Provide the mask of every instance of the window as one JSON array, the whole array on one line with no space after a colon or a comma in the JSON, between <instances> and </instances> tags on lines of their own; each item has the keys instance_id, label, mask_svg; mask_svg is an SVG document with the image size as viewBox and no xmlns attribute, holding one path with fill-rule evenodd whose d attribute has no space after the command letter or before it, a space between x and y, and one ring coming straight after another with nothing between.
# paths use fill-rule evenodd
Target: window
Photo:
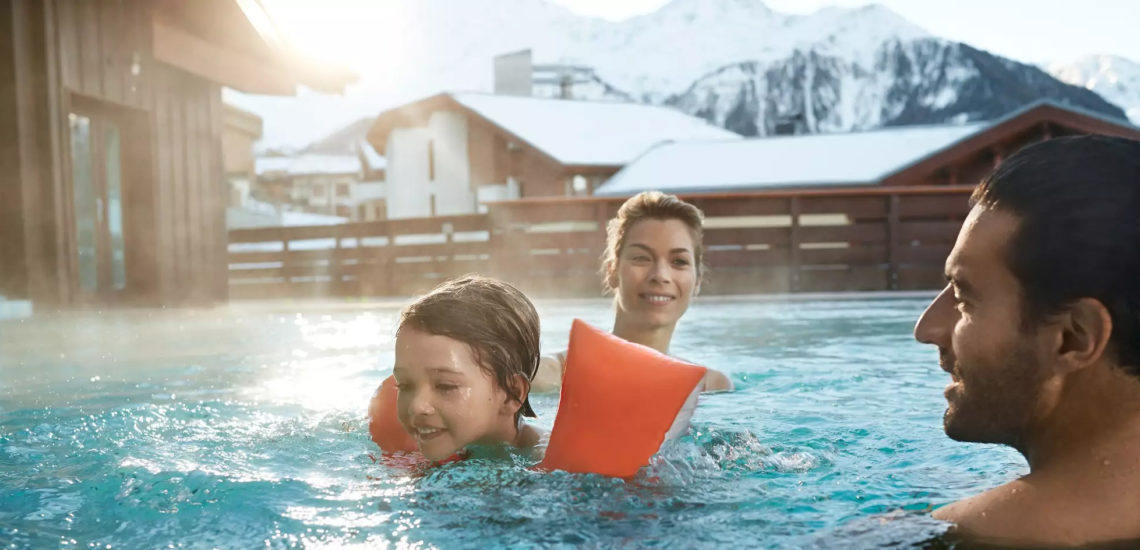
<instances>
[{"instance_id":1,"label":"window","mask_svg":"<svg viewBox=\"0 0 1140 550\"><path fill-rule=\"evenodd\" d=\"M586 195L589 194L589 184L588 180L584 175L576 174L571 179L570 194L576 196Z\"/></svg>"},{"instance_id":2,"label":"window","mask_svg":"<svg viewBox=\"0 0 1140 550\"><path fill-rule=\"evenodd\" d=\"M337 184L336 189L336 193L338 197L350 197L350 184L341 182Z\"/></svg>"}]
</instances>

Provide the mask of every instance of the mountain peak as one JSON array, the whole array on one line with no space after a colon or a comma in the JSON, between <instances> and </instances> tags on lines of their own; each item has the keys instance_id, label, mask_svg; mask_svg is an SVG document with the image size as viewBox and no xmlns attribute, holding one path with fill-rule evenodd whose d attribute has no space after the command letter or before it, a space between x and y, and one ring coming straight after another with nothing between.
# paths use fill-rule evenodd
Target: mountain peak
<instances>
[{"instance_id":1,"label":"mountain peak","mask_svg":"<svg viewBox=\"0 0 1140 550\"><path fill-rule=\"evenodd\" d=\"M774 13L760 0L672 0L648 15L671 15L676 14L700 17L714 17L725 14L746 14L753 17L770 15Z\"/></svg>"},{"instance_id":2,"label":"mountain peak","mask_svg":"<svg viewBox=\"0 0 1140 550\"><path fill-rule=\"evenodd\" d=\"M1132 123L1140 125L1140 63L1123 57L1112 55L1086 55L1069 62L1054 62L1045 69L1056 78L1064 82L1089 89L1099 94L1112 103L1122 108Z\"/></svg>"}]
</instances>

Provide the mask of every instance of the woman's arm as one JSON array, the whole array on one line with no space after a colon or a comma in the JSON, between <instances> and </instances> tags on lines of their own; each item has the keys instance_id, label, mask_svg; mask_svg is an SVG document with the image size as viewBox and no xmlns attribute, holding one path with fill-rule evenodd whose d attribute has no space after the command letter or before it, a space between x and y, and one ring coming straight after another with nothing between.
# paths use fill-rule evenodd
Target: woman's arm
<instances>
[{"instance_id":1,"label":"woman's arm","mask_svg":"<svg viewBox=\"0 0 1140 550\"><path fill-rule=\"evenodd\" d=\"M706 373L703 379L704 387L704 391L726 391L734 389L734 385L730 379L724 374L719 371L709 368Z\"/></svg>"},{"instance_id":2,"label":"woman's arm","mask_svg":"<svg viewBox=\"0 0 1140 550\"><path fill-rule=\"evenodd\" d=\"M553 356L542 356L534 378L531 382L531 392L537 392L541 393L558 391L561 387L563 372L563 364L562 358L565 354L556 354Z\"/></svg>"}]
</instances>

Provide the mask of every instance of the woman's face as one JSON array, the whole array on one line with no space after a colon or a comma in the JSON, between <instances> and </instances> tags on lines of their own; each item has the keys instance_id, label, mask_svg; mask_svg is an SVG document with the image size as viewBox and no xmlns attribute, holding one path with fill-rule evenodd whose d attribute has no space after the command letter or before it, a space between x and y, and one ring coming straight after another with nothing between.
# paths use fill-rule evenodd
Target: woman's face
<instances>
[{"instance_id":1,"label":"woman's face","mask_svg":"<svg viewBox=\"0 0 1140 550\"><path fill-rule=\"evenodd\" d=\"M695 261L693 235L684 222L676 219L647 219L635 223L628 229L623 247L619 252L611 276L611 283L617 290L617 304L619 315L629 316L628 320L649 328L675 325L687 309L692 295L700 283Z\"/></svg>"},{"instance_id":2,"label":"woman's face","mask_svg":"<svg viewBox=\"0 0 1140 550\"><path fill-rule=\"evenodd\" d=\"M514 434L514 413L519 407L477 363L469 346L461 341L404 326L396 338L394 375L398 390L398 418L402 425L416 440L423 455L433 461L445 460L471 443L494 443L504 441Z\"/></svg>"}]
</instances>

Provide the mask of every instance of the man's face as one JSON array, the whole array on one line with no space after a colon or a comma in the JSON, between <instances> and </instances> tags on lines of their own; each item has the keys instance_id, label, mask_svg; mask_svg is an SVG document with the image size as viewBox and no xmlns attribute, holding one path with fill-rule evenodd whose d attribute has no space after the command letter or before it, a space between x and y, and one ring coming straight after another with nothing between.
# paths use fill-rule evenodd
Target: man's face
<instances>
[{"instance_id":1,"label":"man's face","mask_svg":"<svg viewBox=\"0 0 1140 550\"><path fill-rule=\"evenodd\" d=\"M944 390L948 405L944 418L944 429L950 438L961 441L1009 444L1018 447L1035 420L1039 417L1042 387L1051 374L1038 350L1044 349L1037 331L1023 322L1021 285L1009 268L1007 260L1010 242L1020 222L1014 214L991 208L975 207L970 213L946 262L947 286L926 309L915 327L916 340L938 346L941 367L952 375L952 383Z\"/></svg>"}]
</instances>

